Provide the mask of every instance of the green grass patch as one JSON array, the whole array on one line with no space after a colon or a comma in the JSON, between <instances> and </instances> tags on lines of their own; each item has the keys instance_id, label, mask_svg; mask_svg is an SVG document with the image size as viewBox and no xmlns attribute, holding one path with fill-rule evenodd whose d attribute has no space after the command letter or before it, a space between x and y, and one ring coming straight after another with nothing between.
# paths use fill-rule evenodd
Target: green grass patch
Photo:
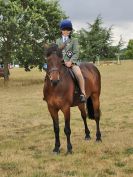
<instances>
[{"instance_id":1,"label":"green grass patch","mask_svg":"<svg viewBox=\"0 0 133 177\"><path fill-rule=\"evenodd\" d=\"M34 172L30 177L52 177L50 176L46 174L48 173L44 172L40 171L42 172ZM28 177L30 176L26 176Z\"/></svg>"},{"instance_id":2,"label":"green grass patch","mask_svg":"<svg viewBox=\"0 0 133 177\"><path fill-rule=\"evenodd\" d=\"M124 153L127 155L132 155L133 153L133 147L129 147L131 148L127 148Z\"/></svg>"},{"instance_id":3,"label":"green grass patch","mask_svg":"<svg viewBox=\"0 0 133 177\"><path fill-rule=\"evenodd\" d=\"M109 175L116 175L116 172L113 170L108 168L104 170L105 173Z\"/></svg>"},{"instance_id":4,"label":"green grass patch","mask_svg":"<svg viewBox=\"0 0 133 177\"><path fill-rule=\"evenodd\" d=\"M127 174L133 174L133 168L127 168L123 171Z\"/></svg>"},{"instance_id":5,"label":"green grass patch","mask_svg":"<svg viewBox=\"0 0 133 177\"><path fill-rule=\"evenodd\" d=\"M75 171L66 171L62 173L66 176L76 176L77 172L78 171L73 170Z\"/></svg>"},{"instance_id":6,"label":"green grass patch","mask_svg":"<svg viewBox=\"0 0 133 177\"><path fill-rule=\"evenodd\" d=\"M115 164L115 166L120 167L120 168L125 166L127 164L125 162L117 161Z\"/></svg>"},{"instance_id":7,"label":"green grass patch","mask_svg":"<svg viewBox=\"0 0 133 177\"><path fill-rule=\"evenodd\" d=\"M19 171L18 164L15 162L4 162L2 163L1 161L0 165L0 169L5 172L9 174L13 174L17 176L18 175L24 171L20 170Z\"/></svg>"},{"instance_id":8,"label":"green grass patch","mask_svg":"<svg viewBox=\"0 0 133 177\"><path fill-rule=\"evenodd\" d=\"M38 150L36 149L33 155L33 158L38 159L43 157L42 151L40 150Z\"/></svg>"},{"instance_id":9,"label":"green grass patch","mask_svg":"<svg viewBox=\"0 0 133 177\"><path fill-rule=\"evenodd\" d=\"M14 162L3 162L5 163L0 163L0 168L4 170L15 170L17 168L17 164Z\"/></svg>"}]
</instances>

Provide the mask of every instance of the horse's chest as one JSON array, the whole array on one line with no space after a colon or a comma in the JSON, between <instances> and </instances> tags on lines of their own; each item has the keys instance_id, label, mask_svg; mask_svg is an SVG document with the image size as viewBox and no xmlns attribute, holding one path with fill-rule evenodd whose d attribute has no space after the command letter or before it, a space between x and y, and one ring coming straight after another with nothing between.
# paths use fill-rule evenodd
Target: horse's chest
<instances>
[{"instance_id":1,"label":"horse's chest","mask_svg":"<svg viewBox=\"0 0 133 177\"><path fill-rule=\"evenodd\" d=\"M63 98L58 96L58 97L53 95L53 96L48 97L47 99L47 103L51 106L59 107L60 108L64 103L63 102Z\"/></svg>"}]
</instances>

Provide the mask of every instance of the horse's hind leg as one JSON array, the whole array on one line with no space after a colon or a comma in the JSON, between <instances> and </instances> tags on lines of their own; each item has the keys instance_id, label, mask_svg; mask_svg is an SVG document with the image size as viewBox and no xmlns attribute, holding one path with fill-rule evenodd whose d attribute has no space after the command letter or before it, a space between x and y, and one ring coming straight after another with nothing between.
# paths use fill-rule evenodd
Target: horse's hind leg
<instances>
[{"instance_id":1,"label":"horse's hind leg","mask_svg":"<svg viewBox=\"0 0 133 177\"><path fill-rule=\"evenodd\" d=\"M55 146L53 150L53 152L57 153L57 155L60 151L60 145L59 130L59 125L58 114L58 110L50 106L48 106L49 111L53 120L53 124L55 136Z\"/></svg>"},{"instance_id":2,"label":"horse's hind leg","mask_svg":"<svg viewBox=\"0 0 133 177\"><path fill-rule=\"evenodd\" d=\"M90 132L87 125L87 120L86 122L87 115L86 111L85 106L84 104L80 104L78 107L81 113L82 118L84 123L85 129L85 140L89 140L90 138Z\"/></svg>"},{"instance_id":3,"label":"horse's hind leg","mask_svg":"<svg viewBox=\"0 0 133 177\"><path fill-rule=\"evenodd\" d=\"M96 134L96 141L101 141L101 135L99 123L100 119L100 107L99 94L95 93L91 96L92 99L94 111L94 116L96 123L96 129L97 127Z\"/></svg>"}]
</instances>

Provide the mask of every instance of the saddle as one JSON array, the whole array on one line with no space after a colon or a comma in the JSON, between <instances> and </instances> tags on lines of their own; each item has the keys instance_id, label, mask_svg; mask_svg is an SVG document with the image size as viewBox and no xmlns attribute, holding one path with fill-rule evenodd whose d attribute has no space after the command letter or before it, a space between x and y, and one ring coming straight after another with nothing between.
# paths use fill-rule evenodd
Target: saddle
<instances>
[{"instance_id":1,"label":"saddle","mask_svg":"<svg viewBox=\"0 0 133 177\"><path fill-rule=\"evenodd\" d=\"M72 68L68 68L68 70L73 81L75 86L74 94L76 95L81 93L78 81L77 77L73 71Z\"/></svg>"}]
</instances>

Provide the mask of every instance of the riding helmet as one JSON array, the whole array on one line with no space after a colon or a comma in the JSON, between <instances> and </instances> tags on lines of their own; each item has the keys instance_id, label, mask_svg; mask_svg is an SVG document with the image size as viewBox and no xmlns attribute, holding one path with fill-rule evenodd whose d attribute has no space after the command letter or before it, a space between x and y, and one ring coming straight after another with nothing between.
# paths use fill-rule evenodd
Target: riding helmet
<instances>
[{"instance_id":1,"label":"riding helmet","mask_svg":"<svg viewBox=\"0 0 133 177\"><path fill-rule=\"evenodd\" d=\"M73 29L71 21L67 19L63 20L60 22L60 29L62 30L66 29L71 30Z\"/></svg>"}]
</instances>

